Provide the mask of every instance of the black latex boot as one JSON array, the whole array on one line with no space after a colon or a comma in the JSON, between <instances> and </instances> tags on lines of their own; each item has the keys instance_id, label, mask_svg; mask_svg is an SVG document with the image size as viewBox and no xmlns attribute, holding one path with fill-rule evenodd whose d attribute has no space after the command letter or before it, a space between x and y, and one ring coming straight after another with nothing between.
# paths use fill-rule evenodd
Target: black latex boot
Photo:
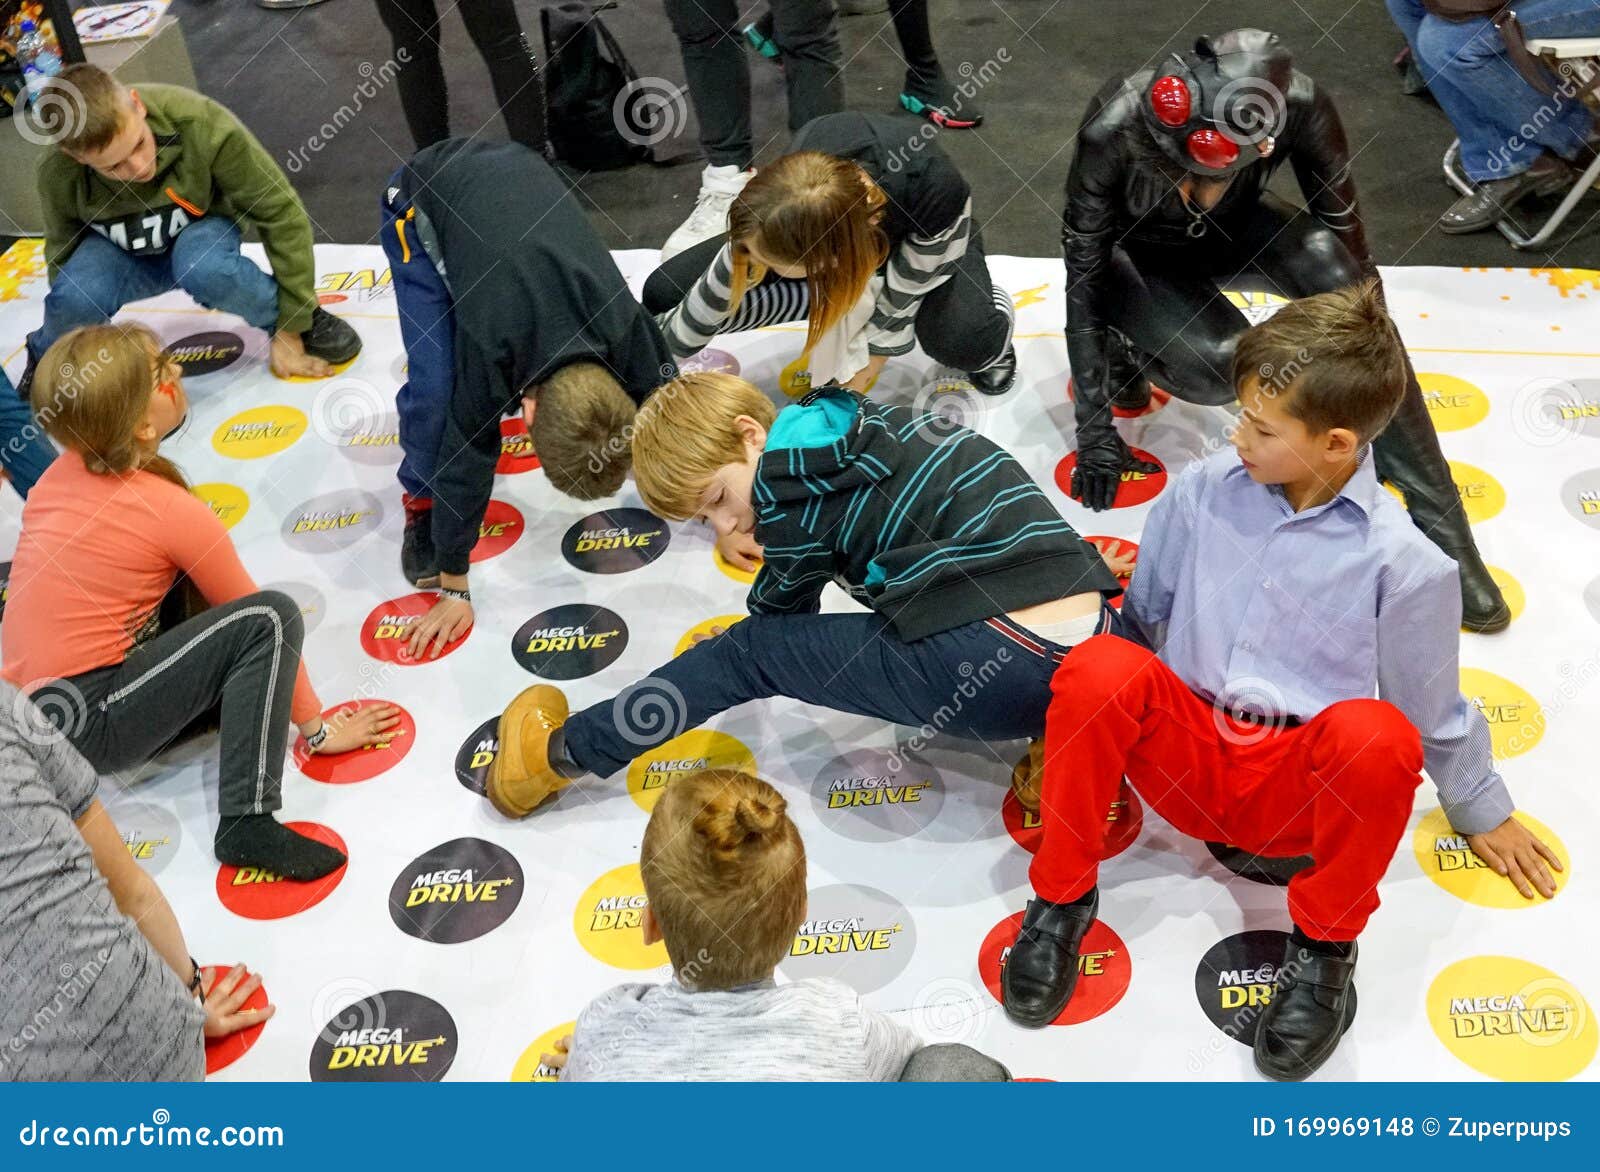
<instances>
[{"instance_id":1,"label":"black latex boot","mask_svg":"<svg viewBox=\"0 0 1600 1172\"><path fill-rule=\"evenodd\" d=\"M1009 344L1001 358L981 371L969 372L967 377L980 393L990 396L1003 395L1014 386L1017 370L1017 362L1014 348Z\"/></svg>"},{"instance_id":2,"label":"black latex boot","mask_svg":"<svg viewBox=\"0 0 1600 1172\"><path fill-rule=\"evenodd\" d=\"M1374 443L1376 473L1401 491L1413 522L1444 552L1459 564L1463 628L1478 633L1496 633L1510 624L1510 610L1480 556L1465 513L1408 359L1408 386L1404 400L1393 421Z\"/></svg>"},{"instance_id":3,"label":"black latex boot","mask_svg":"<svg viewBox=\"0 0 1600 1172\"><path fill-rule=\"evenodd\" d=\"M1151 383L1144 373L1138 356L1127 339L1119 333L1110 330L1107 341L1108 379L1111 390L1111 403L1114 408L1130 411L1140 411L1147 407L1151 398Z\"/></svg>"}]
</instances>

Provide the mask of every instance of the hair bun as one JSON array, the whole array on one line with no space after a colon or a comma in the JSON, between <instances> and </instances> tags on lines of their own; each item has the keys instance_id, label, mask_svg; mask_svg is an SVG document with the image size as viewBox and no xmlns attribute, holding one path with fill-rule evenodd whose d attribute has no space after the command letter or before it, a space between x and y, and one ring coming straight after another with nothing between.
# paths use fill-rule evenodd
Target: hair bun
<instances>
[{"instance_id":1,"label":"hair bun","mask_svg":"<svg viewBox=\"0 0 1600 1172\"><path fill-rule=\"evenodd\" d=\"M730 860L746 848L757 847L782 827L786 817L786 801L770 788L766 795L741 786L724 790L703 808L695 819L695 828L702 836L713 855Z\"/></svg>"}]
</instances>

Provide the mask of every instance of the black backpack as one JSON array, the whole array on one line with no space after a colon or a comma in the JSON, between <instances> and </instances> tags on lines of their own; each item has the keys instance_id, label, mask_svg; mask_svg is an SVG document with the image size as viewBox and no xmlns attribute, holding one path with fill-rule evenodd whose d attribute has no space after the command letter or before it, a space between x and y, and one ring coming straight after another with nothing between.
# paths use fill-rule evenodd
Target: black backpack
<instances>
[{"instance_id":1,"label":"black backpack","mask_svg":"<svg viewBox=\"0 0 1600 1172\"><path fill-rule=\"evenodd\" d=\"M686 108L682 91L652 97L650 88L642 85L612 34L600 18L599 11L615 5L568 2L543 7L540 14L546 61L544 69L548 138L558 159L582 170L609 170L641 163L676 163L680 158L658 161L650 144L662 137L659 129L678 130ZM665 124L652 119L651 106L656 117L676 120Z\"/></svg>"}]
</instances>

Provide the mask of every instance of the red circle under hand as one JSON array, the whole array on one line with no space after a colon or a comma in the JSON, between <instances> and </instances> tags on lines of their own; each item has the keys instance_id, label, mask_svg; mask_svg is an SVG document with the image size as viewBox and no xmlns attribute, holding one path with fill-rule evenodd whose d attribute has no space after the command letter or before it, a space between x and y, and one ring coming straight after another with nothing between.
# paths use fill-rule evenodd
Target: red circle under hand
<instances>
[{"instance_id":1,"label":"red circle under hand","mask_svg":"<svg viewBox=\"0 0 1600 1172\"><path fill-rule=\"evenodd\" d=\"M1084 535L1084 539L1091 543L1103 554L1114 556L1137 556L1139 545L1130 539L1100 535ZM1114 609L1121 609L1126 595L1120 594L1110 600L1110 606ZM1118 580L1125 591L1131 580L1131 575L1118 575Z\"/></svg>"},{"instance_id":2,"label":"red circle under hand","mask_svg":"<svg viewBox=\"0 0 1600 1172\"><path fill-rule=\"evenodd\" d=\"M1124 472L1113 502L1112 508L1131 507L1145 503L1157 496L1165 487L1168 477L1163 465L1155 456L1141 449L1132 448L1133 455L1140 459L1156 463L1160 469L1154 473ZM1076 465L1077 453L1073 451L1068 453L1057 466L1054 479L1061 491L1071 497L1071 485L1072 473Z\"/></svg>"},{"instance_id":3,"label":"red circle under hand","mask_svg":"<svg viewBox=\"0 0 1600 1172\"><path fill-rule=\"evenodd\" d=\"M1071 1000L1051 1025L1078 1024L1106 1013L1123 998L1131 979L1131 962L1121 938L1102 921L1096 920L1086 932L1080 948L1080 975ZM978 965L984 984L997 1001L1002 999L1001 984L1002 961L1020 930L1025 913L1017 912L999 923L988 934L980 947Z\"/></svg>"},{"instance_id":4,"label":"red circle under hand","mask_svg":"<svg viewBox=\"0 0 1600 1172\"><path fill-rule=\"evenodd\" d=\"M304 882L285 879L262 868L225 865L220 865L216 881L216 892L224 906L241 917L258 920L285 918L306 910L323 901L339 884L347 872L347 863L320 879ZM320 824L308 822L288 822L286 826L313 840L335 848L348 855L345 843L335 831Z\"/></svg>"},{"instance_id":5,"label":"red circle under hand","mask_svg":"<svg viewBox=\"0 0 1600 1172\"><path fill-rule=\"evenodd\" d=\"M469 561L474 564L496 556L513 546L526 530L522 513L507 502L492 499L487 506L480 527L480 536L469 556Z\"/></svg>"},{"instance_id":6,"label":"red circle under hand","mask_svg":"<svg viewBox=\"0 0 1600 1172\"><path fill-rule=\"evenodd\" d=\"M362 624L360 639L363 649L376 659L404 666L413 666L431 663L453 652L470 637L473 627L469 626L465 633L445 645L436 656L429 656L425 651L414 659L409 650L410 630L412 625L429 611L442 596L431 592L419 592L382 602L372 610Z\"/></svg>"},{"instance_id":7,"label":"red circle under hand","mask_svg":"<svg viewBox=\"0 0 1600 1172\"><path fill-rule=\"evenodd\" d=\"M205 1069L208 1076L219 1071L235 1062L256 1043L266 1024L262 1021L224 1037L205 1039ZM263 1010L270 1003L264 985L256 989L240 1006L241 1010ZM233 969L231 965L202 965L202 969L214 980L220 979Z\"/></svg>"},{"instance_id":8,"label":"red circle under hand","mask_svg":"<svg viewBox=\"0 0 1600 1172\"><path fill-rule=\"evenodd\" d=\"M400 722L390 733L386 742L338 754L312 754L303 737L297 739L293 754L294 764L304 775L316 781L333 784L346 784L371 779L398 764L411 750L416 738L416 724L410 713L401 707L399 714ZM323 721L328 721L341 712L350 709L356 710L393 704L386 700L365 700L350 704L337 705L322 712Z\"/></svg>"}]
</instances>

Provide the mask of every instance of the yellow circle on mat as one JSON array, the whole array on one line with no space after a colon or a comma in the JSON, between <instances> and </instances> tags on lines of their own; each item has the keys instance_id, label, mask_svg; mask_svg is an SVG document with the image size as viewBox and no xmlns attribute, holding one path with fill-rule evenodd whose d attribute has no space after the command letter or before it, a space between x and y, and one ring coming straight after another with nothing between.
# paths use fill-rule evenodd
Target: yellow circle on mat
<instances>
[{"instance_id":1,"label":"yellow circle on mat","mask_svg":"<svg viewBox=\"0 0 1600 1172\"><path fill-rule=\"evenodd\" d=\"M1489 398L1477 385L1452 375L1432 372L1418 372L1417 377L1430 418L1437 431L1455 431L1472 427L1487 417L1489 410Z\"/></svg>"},{"instance_id":2,"label":"yellow circle on mat","mask_svg":"<svg viewBox=\"0 0 1600 1172\"><path fill-rule=\"evenodd\" d=\"M1506 1081L1562 1081L1580 1074L1594 1058L1600 1033L1586 1000L1575 987L1549 970L1525 960L1501 956L1478 956L1454 962L1436 976L1427 992L1427 1013L1434 1032L1452 1054L1480 1073Z\"/></svg>"},{"instance_id":3,"label":"yellow circle on mat","mask_svg":"<svg viewBox=\"0 0 1600 1172\"><path fill-rule=\"evenodd\" d=\"M674 649L674 657L682 654L695 644L697 635L711 636L714 632L714 628L720 627L726 629L748 617L747 613L746 614L723 615L704 620L689 629L680 639Z\"/></svg>"},{"instance_id":4,"label":"yellow circle on mat","mask_svg":"<svg viewBox=\"0 0 1600 1172\"><path fill-rule=\"evenodd\" d=\"M243 489L231 484L216 482L192 486L191 492L210 507L226 529L230 529L244 517L250 505L248 494Z\"/></svg>"},{"instance_id":5,"label":"yellow circle on mat","mask_svg":"<svg viewBox=\"0 0 1600 1172\"><path fill-rule=\"evenodd\" d=\"M759 570L747 571L734 566L725 559L720 550L713 546L713 559L716 566L723 574L743 584L749 584L753 582Z\"/></svg>"},{"instance_id":6,"label":"yellow circle on mat","mask_svg":"<svg viewBox=\"0 0 1600 1172\"><path fill-rule=\"evenodd\" d=\"M634 801L647 812L651 812L668 784L690 773L708 769L729 769L755 775L757 771L754 755L746 745L732 736L712 730L696 729L683 734L634 759L627 772L627 787Z\"/></svg>"},{"instance_id":7,"label":"yellow circle on mat","mask_svg":"<svg viewBox=\"0 0 1600 1172\"><path fill-rule=\"evenodd\" d=\"M307 416L295 407L280 404L254 408L240 413L223 422L215 431L212 438L213 447L221 455L237 459L254 459L280 452L295 443L306 432Z\"/></svg>"},{"instance_id":8,"label":"yellow circle on mat","mask_svg":"<svg viewBox=\"0 0 1600 1172\"><path fill-rule=\"evenodd\" d=\"M1525 593L1519 582L1507 570L1494 566L1486 566L1491 578L1499 588L1514 620L1521 615L1525 607Z\"/></svg>"},{"instance_id":9,"label":"yellow circle on mat","mask_svg":"<svg viewBox=\"0 0 1600 1172\"><path fill-rule=\"evenodd\" d=\"M1492 518L1502 510L1506 501L1505 491L1495 478L1483 469L1458 461L1449 461L1452 478L1470 522L1480 522Z\"/></svg>"},{"instance_id":10,"label":"yellow circle on mat","mask_svg":"<svg viewBox=\"0 0 1600 1172\"><path fill-rule=\"evenodd\" d=\"M642 922L647 902L638 864L627 864L606 873L592 883L580 899L574 912L574 929L579 942L592 956L614 967L633 970L657 968L669 962L664 944L660 942L647 946L643 943Z\"/></svg>"},{"instance_id":11,"label":"yellow circle on mat","mask_svg":"<svg viewBox=\"0 0 1600 1172\"><path fill-rule=\"evenodd\" d=\"M1478 668L1461 668L1460 673L1461 692L1483 715L1489 726L1493 756L1497 761L1520 755L1532 749L1545 734L1546 718L1538 701L1520 686L1496 674Z\"/></svg>"},{"instance_id":12,"label":"yellow circle on mat","mask_svg":"<svg viewBox=\"0 0 1600 1172\"><path fill-rule=\"evenodd\" d=\"M1549 901L1536 893L1532 900L1524 898L1506 877L1499 875L1472 850L1465 837L1456 833L1442 809L1433 809L1422 818L1413 834L1413 849L1420 868L1433 882L1464 901L1478 906L1512 909L1540 905ZM1571 860L1565 846L1546 826L1520 810L1515 815L1517 821L1551 848L1561 861L1562 869L1549 868L1559 896L1570 876Z\"/></svg>"},{"instance_id":13,"label":"yellow circle on mat","mask_svg":"<svg viewBox=\"0 0 1600 1172\"><path fill-rule=\"evenodd\" d=\"M517 1061L509 1080L513 1082L533 1082L548 1083L558 1081L559 1071L546 1066L542 1063L542 1054L555 1052L555 1043L574 1032L575 1021L570 1021L553 1028L536 1038L524 1051Z\"/></svg>"}]
</instances>

